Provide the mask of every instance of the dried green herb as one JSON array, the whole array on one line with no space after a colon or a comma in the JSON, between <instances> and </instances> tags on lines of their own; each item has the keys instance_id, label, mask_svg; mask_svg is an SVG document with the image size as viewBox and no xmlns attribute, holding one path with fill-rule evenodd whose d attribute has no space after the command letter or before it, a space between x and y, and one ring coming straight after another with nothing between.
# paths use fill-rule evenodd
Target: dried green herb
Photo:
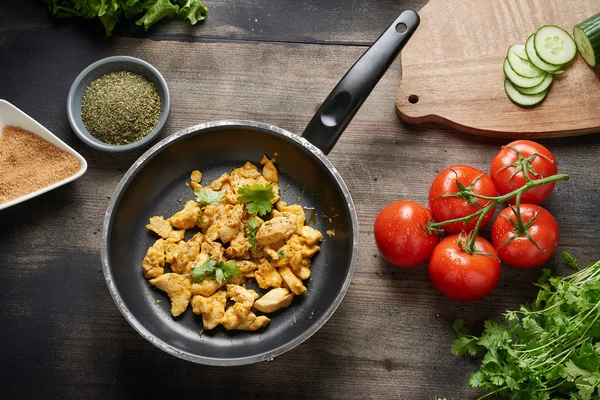
<instances>
[{"instance_id":1,"label":"dried green herb","mask_svg":"<svg viewBox=\"0 0 600 400\"><path fill-rule=\"evenodd\" d=\"M88 131L96 138L106 143L116 145L123 145L137 142L150 133L159 121L161 112L161 101L155 86L141 75L128 71L120 71L107 74L91 82L86 89L82 101L82 120Z\"/></svg>"}]
</instances>

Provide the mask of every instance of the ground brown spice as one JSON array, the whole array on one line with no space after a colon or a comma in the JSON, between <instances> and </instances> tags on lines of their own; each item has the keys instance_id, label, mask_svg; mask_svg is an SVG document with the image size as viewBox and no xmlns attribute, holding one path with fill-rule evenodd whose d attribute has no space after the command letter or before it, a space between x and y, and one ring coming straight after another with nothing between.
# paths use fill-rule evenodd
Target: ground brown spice
<instances>
[{"instance_id":1,"label":"ground brown spice","mask_svg":"<svg viewBox=\"0 0 600 400\"><path fill-rule=\"evenodd\" d=\"M13 126L6 125L3 129L0 138L0 204L4 203L56 183L76 174L81 167L80 161L73 155L62 150L29 131Z\"/></svg>"}]
</instances>

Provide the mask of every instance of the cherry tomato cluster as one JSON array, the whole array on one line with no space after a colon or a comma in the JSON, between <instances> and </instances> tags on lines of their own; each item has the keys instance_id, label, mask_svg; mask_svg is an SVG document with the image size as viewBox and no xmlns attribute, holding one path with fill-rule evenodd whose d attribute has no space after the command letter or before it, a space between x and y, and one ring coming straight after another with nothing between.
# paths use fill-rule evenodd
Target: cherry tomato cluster
<instances>
[{"instance_id":1,"label":"cherry tomato cluster","mask_svg":"<svg viewBox=\"0 0 600 400\"><path fill-rule=\"evenodd\" d=\"M482 298L493 290L500 277L501 261L511 266L519 268L531 268L541 265L550 258L557 248L559 239L559 227L552 215L539 205L552 193L556 181L569 179L567 175L557 175L557 162L549 150L534 141L518 140L503 147L492 160L489 174L467 165L458 165L445 169L433 180L428 197L429 208L411 201L398 201L387 206L377 216L374 226L375 239L379 250L386 260L399 267L413 267L429 261L429 276L434 286L445 295L458 301L474 301ZM504 202L511 204L501 211L492 223L491 242L479 236L479 229L493 219L495 208Z\"/></svg>"}]
</instances>

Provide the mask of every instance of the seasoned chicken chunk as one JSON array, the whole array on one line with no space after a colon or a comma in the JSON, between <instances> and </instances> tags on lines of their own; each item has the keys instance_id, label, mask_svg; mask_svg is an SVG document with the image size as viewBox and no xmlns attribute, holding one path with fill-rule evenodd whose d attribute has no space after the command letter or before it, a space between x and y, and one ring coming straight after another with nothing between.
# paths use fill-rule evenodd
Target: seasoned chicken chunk
<instances>
[{"instance_id":1,"label":"seasoned chicken chunk","mask_svg":"<svg viewBox=\"0 0 600 400\"><path fill-rule=\"evenodd\" d=\"M260 163L263 165L263 169L262 174L263 175L265 179L272 183L278 183L279 179L278 172L272 160L268 159L263 153L263 157Z\"/></svg>"},{"instance_id":2,"label":"seasoned chicken chunk","mask_svg":"<svg viewBox=\"0 0 600 400\"><path fill-rule=\"evenodd\" d=\"M213 190L218 191L222 189L223 184L229 181L229 174L225 173L211 183L210 188Z\"/></svg>"},{"instance_id":3,"label":"seasoned chicken chunk","mask_svg":"<svg viewBox=\"0 0 600 400\"><path fill-rule=\"evenodd\" d=\"M161 216L154 216L149 219L150 223L146 225L146 228L154 232L160 236L165 239L169 237L173 229L172 228L171 224L167 221Z\"/></svg>"},{"instance_id":4,"label":"seasoned chicken chunk","mask_svg":"<svg viewBox=\"0 0 600 400\"><path fill-rule=\"evenodd\" d=\"M158 277L164 273L165 255L165 247L163 239L158 239L148 250L144 259L142 265L144 272L145 277L149 279Z\"/></svg>"},{"instance_id":5,"label":"seasoned chicken chunk","mask_svg":"<svg viewBox=\"0 0 600 400\"><path fill-rule=\"evenodd\" d=\"M228 284L227 287L227 297L240 304L246 308L250 309L254 303L254 302L259 296L254 290L250 290L238 285Z\"/></svg>"},{"instance_id":6,"label":"seasoned chicken chunk","mask_svg":"<svg viewBox=\"0 0 600 400\"><path fill-rule=\"evenodd\" d=\"M190 175L190 181L200 183L202 180L202 175L201 171L197 170L194 170Z\"/></svg>"},{"instance_id":7,"label":"seasoned chicken chunk","mask_svg":"<svg viewBox=\"0 0 600 400\"><path fill-rule=\"evenodd\" d=\"M301 252L296 252L290 261L290 265L295 275L299 277L300 279L305 280L310 277L310 266L311 262L310 259L302 258Z\"/></svg>"},{"instance_id":8,"label":"seasoned chicken chunk","mask_svg":"<svg viewBox=\"0 0 600 400\"><path fill-rule=\"evenodd\" d=\"M254 302L254 308L262 312L266 313L270 313L282 308L288 307L291 303L293 299L294 295L284 288L274 288L268 292L259 299Z\"/></svg>"},{"instance_id":9,"label":"seasoned chicken chunk","mask_svg":"<svg viewBox=\"0 0 600 400\"><path fill-rule=\"evenodd\" d=\"M300 232L306 220L306 215L304 210L299 204L289 205L286 202L280 201L276 205L277 211L273 211L273 216L287 216L288 218L295 219L296 224L297 228L297 232Z\"/></svg>"},{"instance_id":10,"label":"seasoned chicken chunk","mask_svg":"<svg viewBox=\"0 0 600 400\"><path fill-rule=\"evenodd\" d=\"M265 289L271 287L281 287L282 278L278 271L274 268L268 260L262 259L255 273L255 278L258 284L261 289Z\"/></svg>"},{"instance_id":11,"label":"seasoned chicken chunk","mask_svg":"<svg viewBox=\"0 0 600 400\"><path fill-rule=\"evenodd\" d=\"M201 246L201 254L206 254L209 258L213 258L217 263L221 261L223 256L224 251L223 246L217 242L213 242L209 243L205 242Z\"/></svg>"},{"instance_id":12,"label":"seasoned chicken chunk","mask_svg":"<svg viewBox=\"0 0 600 400\"><path fill-rule=\"evenodd\" d=\"M180 229L182 230L173 230L166 240L169 242L176 243L180 242L180 241L184 240L185 233L185 229Z\"/></svg>"},{"instance_id":13,"label":"seasoned chicken chunk","mask_svg":"<svg viewBox=\"0 0 600 400\"><path fill-rule=\"evenodd\" d=\"M168 222L174 227L180 229L189 229L197 226L199 215L200 217L201 212L199 203L193 200L189 200L185 205L183 210L177 212L168 219Z\"/></svg>"},{"instance_id":14,"label":"seasoned chicken chunk","mask_svg":"<svg viewBox=\"0 0 600 400\"><path fill-rule=\"evenodd\" d=\"M322 233L317 230L309 226L302 226L300 233L301 237L307 245L312 245L322 240Z\"/></svg>"},{"instance_id":15,"label":"seasoned chicken chunk","mask_svg":"<svg viewBox=\"0 0 600 400\"><path fill-rule=\"evenodd\" d=\"M182 241L177 244L176 248L171 250L171 267L172 271L181 274L187 274L191 273L191 265L187 265L192 261L193 261L197 258L199 254L200 246L198 242L189 240L188 242Z\"/></svg>"},{"instance_id":16,"label":"seasoned chicken chunk","mask_svg":"<svg viewBox=\"0 0 600 400\"><path fill-rule=\"evenodd\" d=\"M236 303L227 309L223 318L222 323L227 330L231 330L235 329L252 331L257 330L265 326L270 322L269 318L262 316L258 317L248 309L239 303Z\"/></svg>"},{"instance_id":17,"label":"seasoned chicken chunk","mask_svg":"<svg viewBox=\"0 0 600 400\"><path fill-rule=\"evenodd\" d=\"M306 287L303 285L302 280L295 275L290 268L286 267L280 267L279 270L280 275L283 280L294 294L299 295L306 291Z\"/></svg>"},{"instance_id":18,"label":"seasoned chicken chunk","mask_svg":"<svg viewBox=\"0 0 600 400\"><path fill-rule=\"evenodd\" d=\"M258 265L255 262L244 260L240 261L237 261L236 263L238 267L241 271L243 276L250 278L254 277L254 272L258 269Z\"/></svg>"},{"instance_id":19,"label":"seasoned chicken chunk","mask_svg":"<svg viewBox=\"0 0 600 400\"><path fill-rule=\"evenodd\" d=\"M237 234L235 238L229 243L229 247L225 250L225 254L226 254L228 258L249 258L248 252L252 247L252 246L246 237L243 229L239 229Z\"/></svg>"},{"instance_id":20,"label":"seasoned chicken chunk","mask_svg":"<svg viewBox=\"0 0 600 400\"><path fill-rule=\"evenodd\" d=\"M211 330L221 323L225 314L226 300L226 291L221 290L208 297L206 297L199 295L194 296L191 301L193 314L202 314L203 328L206 330Z\"/></svg>"},{"instance_id":21,"label":"seasoned chicken chunk","mask_svg":"<svg viewBox=\"0 0 600 400\"><path fill-rule=\"evenodd\" d=\"M200 282L194 282L191 287L191 291L193 296L199 295L207 297L210 296L223 286L225 285L225 282L221 283L211 278L206 278Z\"/></svg>"},{"instance_id":22,"label":"seasoned chicken chunk","mask_svg":"<svg viewBox=\"0 0 600 400\"><path fill-rule=\"evenodd\" d=\"M191 298L191 279L189 276L185 276L173 273L167 273L150 280L151 284L164 291L167 293L171 301L171 314L175 317L180 315L186 310Z\"/></svg>"},{"instance_id":23,"label":"seasoned chicken chunk","mask_svg":"<svg viewBox=\"0 0 600 400\"><path fill-rule=\"evenodd\" d=\"M263 223L258 230L256 234L256 242L261 245L267 245L278 241L287 239L290 236L296 231L296 225L295 220L282 216L276 217Z\"/></svg>"}]
</instances>

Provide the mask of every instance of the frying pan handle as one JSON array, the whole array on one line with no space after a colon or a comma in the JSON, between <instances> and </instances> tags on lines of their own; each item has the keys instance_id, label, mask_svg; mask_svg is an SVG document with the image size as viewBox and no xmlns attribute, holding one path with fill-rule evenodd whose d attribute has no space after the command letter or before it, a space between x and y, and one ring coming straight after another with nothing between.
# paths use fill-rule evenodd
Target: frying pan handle
<instances>
[{"instance_id":1,"label":"frying pan handle","mask_svg":"<svg viewBox=\"0 0 600 400\"><path fill-rule=\"evenodd\" d=\"M337 141L356 113L417 28L420 20L416 12L408 10L403 12L360 58L345 75L325 100L304 130L303 137L327 154L331 151Z\"/></svg>"}]
</instances>

